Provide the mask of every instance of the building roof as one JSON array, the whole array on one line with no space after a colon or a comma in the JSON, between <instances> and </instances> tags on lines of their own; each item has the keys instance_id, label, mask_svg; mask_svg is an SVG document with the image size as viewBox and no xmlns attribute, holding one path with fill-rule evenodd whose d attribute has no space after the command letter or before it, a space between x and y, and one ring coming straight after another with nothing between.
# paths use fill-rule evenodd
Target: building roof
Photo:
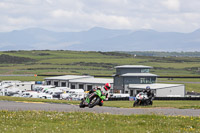
<instances>
[{"instance_id":1,"label":"building roof","mask_svg":"<svg viewBox=\"0 0 200 133\"><path fill-rule=\"evenodd\" d=\"M114 68L144 68L149 69L154 68L150 66L136 65L123 65L121 66L117 66Z\"/></svg>"},{"instance_id":2,"label":"building roof","mask_svg":"<svg viewBox=\"0 0 200 133\"><path fill-rule=\"evenodd\" d=\"M87 76L73 75L65 75L63 76L49 77L45 78L45 80L66 80L77 79L86 78L90 78L94 76Z\"/></svg>"},{"instance_id":3,"label":"building roof","mask_svg":"<svg viewBox=\"0 0 200 133\"><path fill-rule=\"evenodd\" d=\"M82 79L78 79L70 80L71 83L90 83L103 84L109 83L113 84L113 79L105 78L84 78Z\"/></svg>"},{"instance_id":4,"label":"building roof","mask_svg":"<svg viewBox=\"0 0 200 133\"><path fill-rule=\"evenodd\" d=\"M131 77L157 77L157 75L149 73L125 73L127 74L123 74L119 76L128 77L128 76Z\"/></svg>"},{"instance_id":5,"label":"building roof","mask_svg":"<svg viewBox=\"0 0 200 133\"><path fill-rule=\"evenodd\" d=\"M167 84L156 83L152 84L129 84L129 88L134 89L132 88L137 89L144 89L148 86L150 86L150 89L160 89L169 88L173 87L184 86L183 84Z\"/></svg>"}]
</instances>

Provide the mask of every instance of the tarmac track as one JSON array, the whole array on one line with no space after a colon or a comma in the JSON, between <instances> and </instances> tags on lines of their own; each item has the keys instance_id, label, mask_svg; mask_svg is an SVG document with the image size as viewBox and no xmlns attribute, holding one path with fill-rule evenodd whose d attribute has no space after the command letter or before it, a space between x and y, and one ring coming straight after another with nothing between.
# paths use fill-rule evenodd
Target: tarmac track
<instances>
[{"instance_id":1,"label":"tarmac track","mask_svg":"<svg viewBox=\"0 0 200 133\"><path fill-rule=\"evenodd\" d=\"M77 105L62 104L48 103L35 103L25 102L5 101L0 101L0 110L18 111L27 110L31 110L50 111L69 112L86 112L101 113L112 114L123 115L142 114L147 114L151 115L154 114L158 115L177 116L179 115L184 116L199 116L200 118L200 109L186 109L166 108L125 108L107 107L103 106L103 107L96 106L93 108L79 108L79 106Z\"/></svg>"}]
</instances>

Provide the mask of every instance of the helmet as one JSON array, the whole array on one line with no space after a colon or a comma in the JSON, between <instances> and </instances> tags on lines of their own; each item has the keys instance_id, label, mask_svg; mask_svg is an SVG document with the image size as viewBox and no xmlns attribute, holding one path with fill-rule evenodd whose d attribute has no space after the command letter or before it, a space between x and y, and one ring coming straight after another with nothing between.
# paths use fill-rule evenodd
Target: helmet
<instances>
[{"instance_id":1,"label":"helmet","mask_svg":"<svg viewBox=\"0 0 200 133\"><path fill-rule=\"evenodd\" d=\"M150 86L148 86L147 85L146 90L150 90Z\"/></svg>"},{"instance_id":2,"label":"helmet","mask_svg":"<svg viewBox=\"0 0 200 133\"><path fill-rule=\"evenodd\" d=\"M106 83L104 86L105 90L108 91L111 87L110 83Z\"/></svg>"}]
</instances>

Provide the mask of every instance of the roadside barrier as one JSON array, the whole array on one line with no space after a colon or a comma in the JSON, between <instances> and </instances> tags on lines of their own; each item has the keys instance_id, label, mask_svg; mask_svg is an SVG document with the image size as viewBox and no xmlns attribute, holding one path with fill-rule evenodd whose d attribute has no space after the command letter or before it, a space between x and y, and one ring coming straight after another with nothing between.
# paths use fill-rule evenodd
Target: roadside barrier
<instances>
[{"instance_id":1,"label":"roadside barrier","mask_svg":"<svg viewBox=\"0 0 200 133\"><path fill-rule=\"evenodd\" d=\"M200 97L155 97L154 100L200 100Z\"/></svg>"},{"instance_id":2,"label":"roadside barrier","mask_svg":"<svg viewBox=\"0 0 200 133\"><path fill-rule=\"evenodd\" d=\"M154 100L200 100L200 97L154 97ZM116 98L109 98L108 101L133 101L136 99L133 97L120 97Z\"/></svg>"}]
</instances>

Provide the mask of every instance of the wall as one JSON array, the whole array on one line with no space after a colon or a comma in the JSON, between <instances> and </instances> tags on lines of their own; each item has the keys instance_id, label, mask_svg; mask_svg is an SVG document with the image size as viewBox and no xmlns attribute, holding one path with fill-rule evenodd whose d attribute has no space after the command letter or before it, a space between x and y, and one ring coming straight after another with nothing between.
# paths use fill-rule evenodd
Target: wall
<instances>
[{"instance_id":1,"label":"wall","mask_svg":"<svg viewBox=\"0 0 200 133\"><path fill-rule=\"evenodd\" d=\"M25 83L21 82L23 83L17 83L13 85L15 88L19 88L19 89L24 91L31 90L32 90L32 85L36 84L34 83L36 82L23 82Z\"/></svg>"},{"instance_id":2,"label":"wall","mask_svg":"<svg viewBox=\"0 0 200 133\"><path fill-rule=\"evenodd\" d=\"M75 89L80 89L79 86L79 84L82 84L84 88L83 87L84 91L88 91L88 85L91 85L92 87L92 89L94 89L98 87L101 88L103 88L105 84L103 82L102 84L98 83L77 83L71 82L73 83L69 83L69 86L73 85L71 84L75 85ZM111 89L113 89L113 84L111 84Z\"/></svg>"},{"instance_id":3,"label":"wall","mask_svg":"<svg viewBox=\"0 0 200 133\"><path fill-rule=\"evenodd\" d=\"M112 88L122 90L123 88L123 77L115 76L114 79L114 87Z\"/></svg>"},{"instance_id":4,"label":"wall","mask_svg":"<svg viewBox=\"0 0 200 133\"><path fill-rule=\"evenodd\" d=\"M156 90L156 97L184 97L185 95L185 86L183 85L180 86L167 88L159 89Z\"/></svg>"}]
</instances>

